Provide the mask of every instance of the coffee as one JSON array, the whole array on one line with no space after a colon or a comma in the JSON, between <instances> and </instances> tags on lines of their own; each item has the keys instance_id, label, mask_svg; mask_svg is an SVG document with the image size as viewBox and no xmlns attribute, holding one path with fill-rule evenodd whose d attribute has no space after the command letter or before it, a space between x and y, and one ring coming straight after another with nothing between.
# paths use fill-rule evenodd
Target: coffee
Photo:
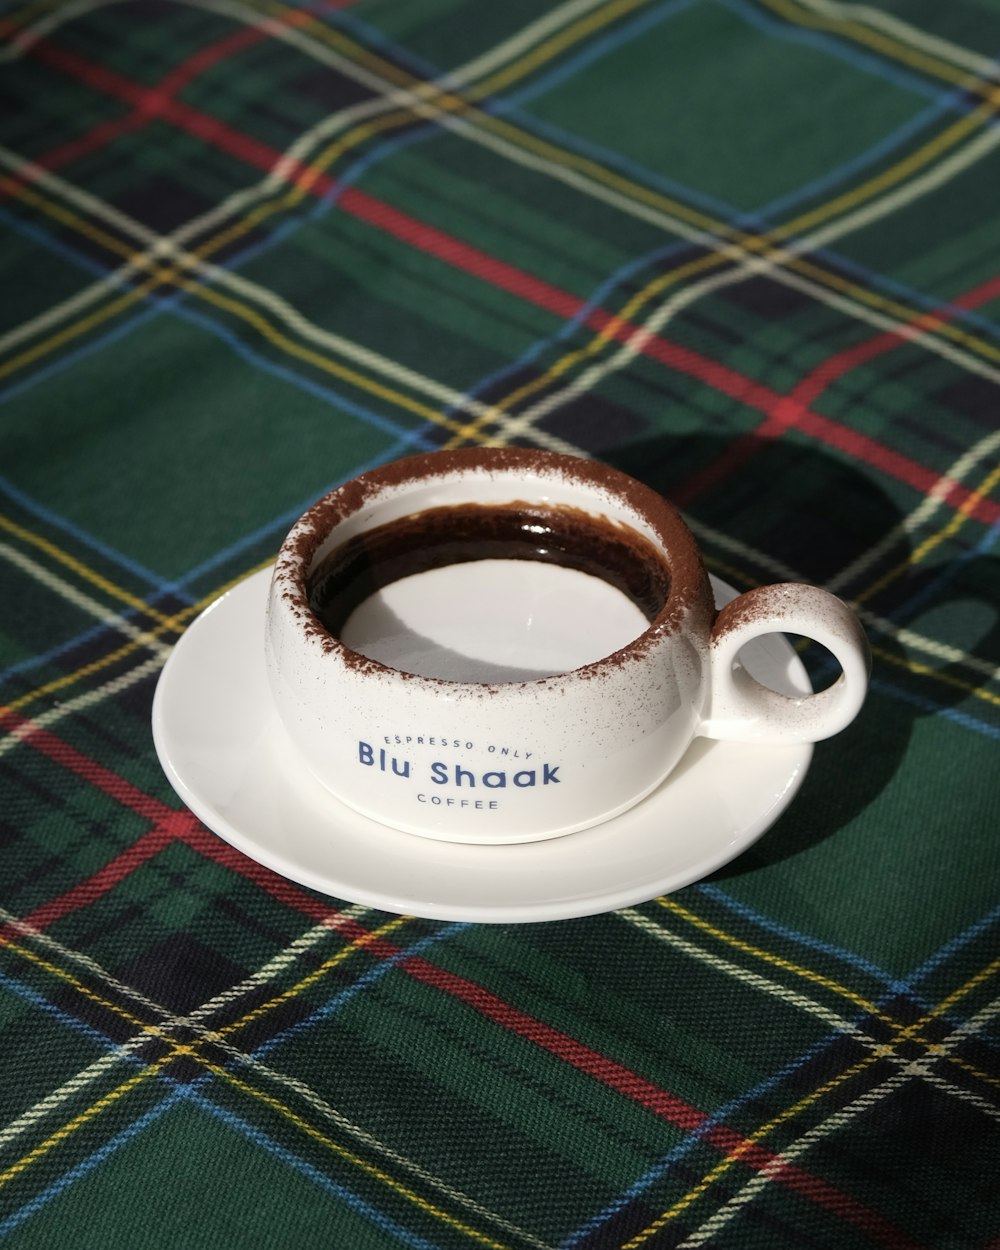
<instances>
[{"instance_id":1,"label":"coffee","mask_svg":"<svg viewBox=\"0 0 1000 1250\"><path fill-rule=\"evenodd\" d=\"M659 551L635 529L571 507L515 502L505 505L466 504L424 510L360 533L328 554L307 580L309 607L327 631L337 638L352 612L376 591L403 578L447 566L486 560L520 560L556 565L599 578L625 595L650 623L663 608L670 590L670 573Z\"/></svg>"}]
</instances>

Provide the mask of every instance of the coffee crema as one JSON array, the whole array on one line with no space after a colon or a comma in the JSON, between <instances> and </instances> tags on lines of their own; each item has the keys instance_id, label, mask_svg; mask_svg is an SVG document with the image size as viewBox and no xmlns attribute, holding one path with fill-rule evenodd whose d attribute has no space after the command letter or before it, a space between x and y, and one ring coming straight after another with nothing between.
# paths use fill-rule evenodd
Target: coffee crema
<instances>
[{"instance_id":1,"label":"coffee crema","mask_svg":"<svg viewBox=\"0 0 1000 1250\"><path fill-rule=\"evenodd\" d=\"M307 578L308 603L313 614L329 634L337 638L353 611L378 590L406 577L451 565L488 560L521 560L553 564L597 577L621 592L652 622L664 607L670 590L670 572L663 556L649 540L629 526L565 505L546 505L515 501L508 504L465 504L430 508L364 531L329 552Z\"/></svg>"}]
</instances>

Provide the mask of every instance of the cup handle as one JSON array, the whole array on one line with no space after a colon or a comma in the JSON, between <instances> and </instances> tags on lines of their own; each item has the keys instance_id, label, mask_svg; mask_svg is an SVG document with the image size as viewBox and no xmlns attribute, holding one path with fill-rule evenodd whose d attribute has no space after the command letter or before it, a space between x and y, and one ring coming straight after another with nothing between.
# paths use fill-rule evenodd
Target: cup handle
<instances>
[{"instance_id":1,"label":"cup handle","mask_svg":"<svg viewBox=\"0 0 1000 1250\"><path fill-rule=\"evenodd\" d=\"M711 738L775 744L815 742L838 733L856 717L866 697L871 661L869 645L855 613L837 597L819 588L795 583L779 583L748 591L720 609L712 631L708 704L698 733ZM843 670L832 686L818 693L799 697L784 695L759 683L739 661L738 652L750 640L773 632L788 632L811 638L831 651Z\"/></svg>"}]
</instances>

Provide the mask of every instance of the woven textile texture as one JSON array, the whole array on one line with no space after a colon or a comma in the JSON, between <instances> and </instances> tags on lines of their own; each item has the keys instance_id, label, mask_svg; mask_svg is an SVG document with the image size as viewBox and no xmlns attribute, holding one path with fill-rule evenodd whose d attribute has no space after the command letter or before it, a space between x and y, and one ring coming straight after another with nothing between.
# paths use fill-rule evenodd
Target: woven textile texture
<instances>
[{"instance_id":1,"label":"woven textile texture","mask_svg":"<svg viewBox=\"0 0 1000 1250\"><path fill-rule=\"evenodd\" d=\"M17 1250L340 1248L344 1250L995 1250L1000 1244L1000 170L999 0L570 0L563 3L345 0L25 0L0 7L0 1238ZM643 479L684 509L713 572L737 587L801 579L831 588L859 610L875 654L871 698L854 726L819 747L799 797L760 842L706 881L619 911L555 923L486 926L397 916L307 890L245 858L187 812L160 770L149 727L153 688L169 650L204 605L271 559L293 519L319 494L364 469L418 451L483 444L538 447L595 457ZM817 682L829 677L823 656L805 652Z\"/></svg>"}]
</instances>

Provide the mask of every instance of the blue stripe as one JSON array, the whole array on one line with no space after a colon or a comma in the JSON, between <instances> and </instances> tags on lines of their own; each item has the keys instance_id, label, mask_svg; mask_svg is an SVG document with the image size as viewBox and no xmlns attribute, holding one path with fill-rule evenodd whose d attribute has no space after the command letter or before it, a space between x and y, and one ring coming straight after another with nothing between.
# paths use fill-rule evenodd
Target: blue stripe
<instances>
[{"instance_id":1,"label":"blue stripe","mask_svg":"<svg viewBox=\"0 0 1000 1250\"><path fill-rule=\"evenodd\" d=\"M998 906L939 948L937 952L916 969L911 975L909 982L910 987L917 984L939 968L946 961L956 955L959 951L1000 921L1000 904Z\"/></svg>"},{"instance_id":2,"label":"blue stripe","mask_svg":"<svg viewBox=\"0 0 1000 1250\"><path fill-rule=\"evenodd\" d=\"M930 84L919 74L901 68L838 37L835 33L796 27L762 11L744 0L714 0L719 6L727 9L769 37L804 45L846 62L878 79L888 82L904 90L933 99L941 99L940 86ZM957 112L970 113L974 106L957 98L954 105Z\"/></svg>"},{"instance_id":3,"label":"blue stripe","mask_svg":"<svg viewBox=\"0 0 1000 1250\"><path fill-rule=\"evenodd\" d=\"M576 135L567 134L514 107L518 103L551 88L559 76L572 73L628 39L636 37L667 17L688 7L688 0L674 0L601 38L566 63L510 97L481 105L487 112L511 115L526 129L536 128L571 149L575 149L628 171L644 182L662 186L692 202L709 205L736 223L763 229L774 228L763 218L822 191L886 157L893 150L945 112L963 103L959 92L936 90L933 106L907 121L864 153L761 208L756 215L741 215L733 206L656 175L615 153L608 152ZM686 244L674 244L637 260L630 260L601 285L600 290L570 322L564 324L553 338L540 340L513 363L485 377L465 393L474 398L539 358L549 344L567 338L615 287L648 264L660 261L681 250ZM416 57L348 13L340 13L335 20L370 45L387 50L425 78L441 77L440 69ZM941 302L823 249L814 254L849 271L872 286L884 288L924 308L941 308ZM437 125L432 124L379 144L340 178L341 187L354 183L375 164L402 149L437 133ZM869 70L883 70L881 63L831 39L830 51ZM976 325L991 336L1000 338L1000 327L976 314L945 305L955 318ZM734 0L747 19L768 22L772 33L794 40L807 33L791 31ZM323 198L333 204L341 191L336 189ZM920 83L921 92L928 95L929 89ZM910 87L920 80L906 80ZM449 413L461 410L458 404Z\"/></svg>"},{"instance_id":4,"label":"blue stripe","mask_svg":"<svg viewBox=\"0 0 1000 1250\"><path fill-rule=\"evenodd\" d=\"M873 678L870 683L870 689L910 704L929 714L944 718L972 731L996 740L1000 740L1000 727L992 725L954 707L941 706L930 699L878 678Z\"/></svg>"},{"instance_id":5,"label":"blue stripe","mask_svg":"<svg viewBox=\"0 0 1000 1250\"><path fill-rule=\"evenodd\" d=\"M167 1073L159 1072L157 1078L171 1087L163 1100L0 1224L0 1237L17 1226L131 1140L183 1098L210 1112L338 1198L358 1213L417 1250L439 1250L433 1244L411 1233L386 1217L350 1190L332 1181L321 1172L246 1122L215 1104L199 1092L200 1088L216 1079L211 1072L205 1072L187 1085L174 1085ZM299 1023L256 1049L250 1057L255 1058L266 1053L277 1043L316 1019L327 1018L405 959L420 953L436 942L449 938L469 927L465 924L451 924L429 935L367 973L353 986L335 995L308 1020ZM86 1035L110 1052L116 1045L111 1038L53 1006L42 996L16 980L0 974L0 983L68 1026ZM147 1066L132 1055L123 1055L121 1060L139 1068Z\"/></svg>"},{"instance_id":6,"label":"blue stripe","mask_svg":"<svg viewBox=\"0 0 1000 1250\"><path fill-rule=\"evenodd\" d=\"M844 1034L837 1030L808 1048L794 1060L773 1075L710 1114L700 1126L691 1132L675 1147L665 1154L644 1173L637 1177L627 1188L560 1243L557 1250L571 1250L658 1182L675 1164L680 1162L716 1128L723 1124L746 1105L763 1096L779 1086L797 1071L827 1050Z\"/></svg>"},{"instance_id":7,"label":"blue stripe","mask_svg":"<svg viewBox=\"0 0 1000 1250\"><path fill-rule=\"evenodd\" d=\"M342 477L321 488L316 496L310 497L226 547L190 570L179 580L160 583L155 594L146 597L151 607L162 597L172 593L184 599L189 605L196 600L184 587L262 540L276 530L279 541L290 526L315 499L343 481ZM97 638L111 627L98 623L43 653L29 657L0 670L0 684L12 677L33 671L59 659L73 650ZM409 440L402 440L376 457L352 470L350 475L354 476L387 461L394 459L410 450ZM120 613L125 620L137 622L142 613L130 608ZM112 559L114 552L104 552Z\"/></svg>"},{"instance_id":8,"label":"blue stripe","mask_svg":"<svg viewBox=\"0 0 1000 1250\"><path fill-rule=\"evenodd\" d=\"M680 1162L716 1128L741 1111L744 1107L778 1087L797 1071L827 1050L841 1037L850 1036L839 1030L835 1030L804 1051L776 1073L713 1112L698 1129L694 1130L616 1197L560 1243L558 1250L572 1250L632 1202L661 1180L671 1167ZM876 1007L884 1007L891 997L905 993L920 1009L930 1010L931 1002L914 991L918 982L1000 919L1000 906L943 946L905 980L894 979L875 966L836 948L829 949L879 977L887 986L886 992L876 1000ZM816 945L814 940L777 924L732 899L715 886L700 886L699 889L738 911L762 927L774 930L804 946ZM849 1023L860 1026L867 1017L867 1013L859 1013Z\"/></svg>"},{"instance_id":9,"label":"blue stripe","mask_svg":"<svg viewBox=\"0 0 1000 1250\"><path fill-rule=\"evenodd\" d=\"M61 1025L83 1035L102 1049L110 1050L116 1045L110 1037L53 1004L43 995L13 976L0 972L0 986L17 995L54 1019Z\"/></svg>"},{"instance_id":10,"label":"blue stripe","mask_svg":"<svg viewBox=\"0 0 1000 1250\"><path fill-rule=\"evenodd\" d=\"M813 949L831 956L871 976L881 982L887 991L894 993L903 992L908 988L908 982L889 976L884 969L848 950L806 935L780 924L751 908L713 884L704 883L695 886L695 890L711 898L759 927L789 940L798 945Z\"/></svg>"},{"instance_id":11,"label":"blue stripe","mask_svg":"<svg viewBox=\"0 0 1000 1250\"><path fill-rule=\"evenodd\" d=\"M235 352L254 367L270 373L340 411L348 413L381 432L391 434L404 444L429 448L433 446L425 431L431 427L423 426L411 430L346 398L337 391L301 377L292 370L267 359L243 342L236 334L205 316L178 304L186 295L185 291L177 291L167 296L151 294L143 297L154 305L138 311L125 322L75 349L60 356L24 379L0 390L0 403L7 401L72 365L119 341L166 311L207 331L224 342ZM113 272L97 265L90 259L47 233L18 219L0 207L0 221L44 244L49 249L96 276L107 277ZM255 254L264 244L258 244L226 262L226 268L233 268L247 256ZM298 223L285 223L289 228ZM125 563L119 552L119 562ZM63 528L72 529L67 522Z\"/></svg>"},{"instance_id":12,"label":"blue stripe","mask_svg":"<svg viewBox=\"0 0 1000 1250\"><path fill-rule=\"evenodd\" d=\"M150 606L155 606L158 599L169 594L175 594L185 599L189 605L195 601L195 597L182 588L267 537L270 532L277 531L278 540L284 537L285 531L318 496L312 496L223 549L190 570L179 580L160 583L156 593L146 597ZM60 658L80 646L96 638L111 627L99 623L41 654L29 657L0 670L0 685L10 677L33 671ZM404 454L410 449L405 439L350 472L352 477ZM124 619L134 622L142 615L139 611L130 608L121 613ZM335 480L319 490L318 495L322 495L345 479Z\"/></svg>"},{"instance_id":13,"label":"blue stripe","mask_svg":"<svg viewBox=\"0 0 1000 1250\"><path fill-rule=\"evenodd\" d=\"M158 575L137 561L118 551L94 536L83 532L60 515L24 492L6 477L0 475L0 492L25 510L52 527L70 535L109 561L118 565L152 586L159 586L160 582Z\"/></svg>"},{"instance_id":14,"label":"blue stripe","mask_svg":"<svg viewBox=\"0 0 1000 1250\"><path fill-rule=\"evenodd\" d=\"M939 567L938 574L894 610L903 627L911 623L930 600L937 597L970 563L989 556L1000 535L1000 519L992 524L975 545L963 551Z\"/></svg>"},{"instance_id":15,"label":"blue stripe","mask_svg":"<svg viewBox=\"0 0 1000 1250\"><path fill-rule=\"evenodd\" d=\"M467 923L454 923L420 940L387 959L381 961L350 986L332 996L325 1004L303 1020L297 1022L263 1043L250 1054L253 1059L264 1056L292 1037L331 1016L409 958L422 954L426 949L442 940L448 940L471 926Z\"/></svg>"},{"instance_id":16,"label":"blue stripe","mask_svg":"<svg viewBox=\"0 0 1000 1250\"><path fill-rule=\"evenodd\" d=\"M204 315L182 306L189 293L179 289L168 294L149 292L142 297L154 306L132 314L127 322L96 337L89 342L59 357L21 381L0 390L1 404L77 362L116 342L165 311L196 325L222 340L251 365L277 376L327 404L352 415L375 428L417 442L425 440L421 430L410 431L387 418L344 397L340 392L299 376L292 369L277 365L244 343L235 333ZM102 278L112 277L115 271L100 265L42 229L21 220L0 207L0 221L96 276ZM291 219L266 239L249 246L221 264L220 268L233 269L279 242L302 225L301 219ZM134 289L138 282L115 282L122 291Z\"/></svg>"},{"instance_id":17,"label":"blue stripe","mask_svg":"<svg viewBox=\"0 0 1000 1250\"><path fill-rule=\"evenodd\" d=\"M0 1223L0 1237L4 1236L37 1212L77 1181L91 1172L113 1154L129 1143L179 1101L181 1093L179 1086L155 1106L123 1130L116 1134L85 1159L66 1172L61 1177Z\"/></svg>"},{"instance_id":18,"label":"blue stripe","mask_svg":"<svg viewBox=\"0 0 1000 1250\"><path fill-rule=\"evenodd\" d=\"M232 1113L218 1106L189 1086L174 1086L161 1101L82 1160L0 1223L1 1238L35 1214L75 1183L93 1171L118 1150L129 1144L150 1126L182 1101L189 1102L210 1113L254 1144L262 1148L339 1200L346 1206L414 1250L439 1250L436 1244L411 1232L382 1213L347 1187L333 1181L318 1169L275 1141L269 1136Z\"/></svg>"},{"instance_id":19,"label":"blue stripe","mask_svg":"<svg viewBox=\"0 0 1000 1250\"><path fill-rule=\"evenodd\" d=\"M254 1144L264 1149L301 1174L377 1227L415 1250L440 1250L438 1244L410 1231L380 1211L352 1190L332 1180L316 1167L302 1159L259 1129L229 1111L214 1104L208 1099L188 1087L185 1097L204 1110L209 1111L228 1126L236 1130Z\"/></svg>"}]
</instances>

